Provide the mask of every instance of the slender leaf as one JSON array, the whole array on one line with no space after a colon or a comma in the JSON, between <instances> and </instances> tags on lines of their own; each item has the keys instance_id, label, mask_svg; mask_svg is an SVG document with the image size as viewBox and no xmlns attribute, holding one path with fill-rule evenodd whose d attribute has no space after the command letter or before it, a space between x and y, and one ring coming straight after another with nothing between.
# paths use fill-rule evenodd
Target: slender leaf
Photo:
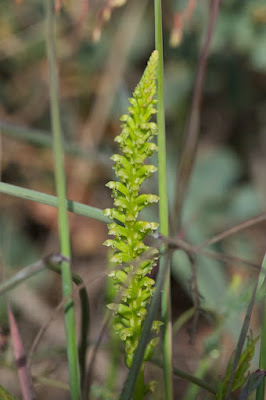
<instances>
[{"instance_id":1,"label":"slender leaf","mask_svg":"<svg viewBox=\"0 0 266 400\"><path fill-rule=\"evenodd\" d=\"M28 200L33 201L52 206L58 208L58 199L57 197L40 192L5 183L0 181L0 193L6 194ZM110 222L109 218L102 214L102 210L100 209L83 204L70 200L66 200L67 206L68 211L73 212L76 214L81 215L98 220L105 223L109 223Z\"/></svg>"},{"instance_id":2,"label":"slender leaf","mask_svg":"<svg viewBox=\"0 0 266 400\"><path fill-rule=\"evenodd\" d=\"M232 367L226 394L225 400L228 400L232 389L233 382L241 356L245 341L247 337L250 323L251 316L255 302L257 289L259 282L261 271L260 272L257 277L257 278L252 294L250 301L248 305L244 321L241 330L236 349L235 354L232 365Z\"/></svg>"},{"instance_id":3,"label":"slender leaf","mask_svg":"<svg viewBox=\"0 0 266 400\"><path fill-rule=\"evenodd\" d=\"M264 379L266 375L266 371L260 369L254 372L250 375L246 384L242 390L238 399L239 400L247 400L251 394L255 391Z\"/></svg>"},{"instance_id":4,"label":"slender leaf","mask_svg":"<svg viewBox=\"0 0 266 400\"><path fill-rule=\"evenodd\" d=\"M157 96L158 100L157 109L158 141L158 167L159 182L158 180L160 202L159 203L159 209L160 231L167 238L169 234L169 225L168 220L169 216L168 211L168 197L167 188L166 165L166 143L165 120L164 97L164 79L163 50L162 8L161 0L154 0L155 28L155 43L159 55L158 59L157 78ZM163 343L164 365L164 380L165 396L166 400L171 400L173 397L173 384L172 379L173 375L172 348L172 336L171 313L171 297L170 274L170 264L169 262L165 277L164 289L162 296L162 303L161 310L162 320L164 324L163 329ZM163 270L165 267L165 262L164 257L161 257L159 268Z\"/></svg>"}]
</instances>

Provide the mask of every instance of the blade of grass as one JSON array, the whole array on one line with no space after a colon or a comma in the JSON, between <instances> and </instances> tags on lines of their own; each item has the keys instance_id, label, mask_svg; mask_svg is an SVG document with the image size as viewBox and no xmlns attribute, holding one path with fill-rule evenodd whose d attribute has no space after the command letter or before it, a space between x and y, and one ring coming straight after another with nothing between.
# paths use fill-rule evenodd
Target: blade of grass
<instances>
[{"instance_id":1,"label":"blade of grass","mask_svg":"<svg viewBox=\"0 0 266 400\"><path fill-rule=\"evenodd\" d=\"M225 400L229 400L232 387L233 381L239 362L241 356L245 341L247 337L250 323L251 316L255 302L257 290L259 283L261 275L261 269L259 273L258 273L254 288L249 302L244 320L238 340L233 360L231 373L230 375L229 382L226 393Z\"/></svg>"},{"instance_id":2,"label":"blade of grass","mask_svg":"<svg viewBox=\"0 0 266 400\"><path fill-rule=\"evenodd\" d=\"M210 393L215 394L216 394L216 389L201 379L194 376L186 372L175 367L173 367L173 371L174 375L179 377L191 383L196 385L201 388L204 389ZM161 368L163 368L163 363L158 359L153 359L151 362Z\"/></svg>"},{"instance_id":3,"label":"blade of grass","mask_svg":"<svg viewBox=\"0 0 266 400\"><path fill-rule=\"evenodd\" d=\"M59 201L57 197L36 191L9 184L0 181L0 193L6 194L28 200L37 202L54 207L58 207ZM110 222L109 218L103 215L102 210L97 208L93 207L80 203L70 200L65 199L67 210L76 214L95 219L105 223L109 223Z\"/></svg>"},{"instance_id":4,"label":"blade of grass","mask_svg":"<svg viewBox=\"0 0 266 400\"><path fill-rule=\"evenodd\" d=\"M265 278L262 287L263 292L264 290L264 312L262 326L261 338L260 351L260 360L259 364L261 369L265 371L266 369L266 281ZM265 379L263 379L256 391L256 400L264 400L265 390ZM266 254L265 254L262 265L262 270L266 272Z\"/></svg>"},{"instance_id":5,"label":"blade of grass","mask_svg":"<svg viewBox=\"0 0 266 400\"><path fill-rule=\"evenodd\" d=\"M173 334L176 334L181 328L182 327L193 317L194 313L194 307L192 307L182 313L174 323L173 326Z\"/></svg>"},{"instance_id":6,"label":"blade of grass","mask_svg":"<svg viewBox=\"0 0 266 400\"><path fill-rule=\"evenodd\" d=\"M0 385L0 399L3 400L19 400L16 398L5 389L4 387Z\"/></svg>"},{"instance_id":7,"label":"blade of grass","mask_svg":"<svg viewBox=\"0 0 266 400\"><path fill-rule=\"evenodd\" d=\"M250 375L246 384L242 390L238 399L239 400L247 400L252 393L264 382L266 374L266 371L260 369L254 372ZM264 399L264 396L261 398Z\"/></svg>"},{"instance_id":8,"label":"blade of grass","mask_svg":"<svg viewBox=\"0 0 266 400\"><path fill-rule=\"evenodd\" d=\"M162 13L161 0L154 0L155 24L155 41L159 56L158 58L157 79L157 114L158 136L158 153L159 195L160 199L159 206L159 212L160 228L161 234L167 237L169 233L168 214L167 178L166 171L166 149L165 126L164 98L163 87L163 44L162 21ZM172 337L171 314L171 309L170 272L170 262L169 262L166 273L163 293L162 294L162 305L161 310L163 326L163 343L164 365L164 375L165 397L166 400L171 400L173 397L172 368ZM164 257L160 257L160 270L164 268L165 261Z\"/></svg>"},{"instance_id":9,"label":"blade of grass","mask_svg":"<svg viewBox=\"0 0 266 400\"><path fill-rule=\"evenodd\" d=\"M58 77L56 61L55 38L55 25L54 0L44 0L47 18L47 38L46 43L49 68L50 113L51 117L53 137L53 142L55 165L55 177L56 189L58 200L58 218L60 242L61 251L62 255L70 260L71 256L69 229L69 225L66 202L66 187L64 165L64 160L63 141L59 107L58 84ZM69 298L64 307L65 317L65 325L69 375L70 389L70 395L72 400L80 400L81 396L78 357L75 323L74 306L73 299ZM63 261L61 265L62 273L62 281L63 299L72 295L72 281L70 261Z\"/></svg>"},{"instance_id":10,"label":"blade of grass","mask_svg":"<svg viewBox=\"0 0 266 400\"><path fill-rule=\"evenodd\" d=\"M54 254L50 256L49 256L21 269L20 271L10 278L6 280L0 284L0 296L4 294L6 292L12 289L23 282L29 278L51 266L51 264L57 264L57 265L61 264L62 260L62 256L59 254Z\"/></svg>"}]
</instances>

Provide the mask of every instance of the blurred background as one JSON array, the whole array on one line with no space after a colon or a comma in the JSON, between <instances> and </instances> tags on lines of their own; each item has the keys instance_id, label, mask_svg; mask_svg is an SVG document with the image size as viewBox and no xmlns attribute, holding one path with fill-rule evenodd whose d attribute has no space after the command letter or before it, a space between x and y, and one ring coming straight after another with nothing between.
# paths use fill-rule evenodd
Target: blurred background
<instances>
[{"instance_id":1,"label":"blurred background","mask_svg":"<svg viewBox=\"0 0 266 400\"><path fill-rule=\"evenodd\" d=\"M216 233L265 211L266 201L266 5L264 0L223 0L212 42L204 89L198 154L183 213L182 237L193 244L201 243ZM113 140L120 131L120 117L128 108L128 99L139 80L154 46L154 17L152 1L65 0L57 3L57 46L62 122L66 144L67 198L103 209L112 205L110 193L104 184L114 176L109 156L118 150ZM54 170L49 110L49 82L45 43L45 14L42 0L1 0L0 5L0 93L1 181L55 195ZM231 263L226 264L203 257L197 257L197 275L203 313L200 318L195 344L189 344L190 320L180 328L176 327L174 353L174 363L189 372L217 379L229 358L239 333L241 316L245 309L252 287L253 270ZM163 7L165 94L169 199L171 206L175 193L174 182L189 112L200 51L208 22L209 0L164 0ZM0 207L0 238L1 264L5 276L9 277L21 268L59 249L57 233L57 212L54 208L1 194ZM69 213L73 256L73 270L82 276L87 284L91 307L90 346L94 344L103 323L106 299L106 249L101 245L108 235L104 223ZM51 272L43 272L11 292L10 296L25 346L28 350L41 325L46 322L61 298L61 280ZM44 376L67 382L67 369L64 342L63 314L59 312L47 331L35 355L33 372L39 379L36 385L38 399L68 399L68 392L40 381ZM265 251L265 222L227 239L212 248L249 260L260 265ZM175 321L192 307L191 270L187 256L180 251L175 253L172 265L173 315ZM19 396L19 386L13 370L12 346L10 342L0 356L0 383ZM102 394L100 389L108 371L107 332L95 365L95 382L93 394L94 398L117 398L110 393ZM175 379L176 391L189 400L198 393L179 379ZM4 301L0 300L0 324L3 339L6 333L7 319ZM258 304L253 320L254 336L258 333L261 308ZM144 189L157 193L157 184L155 175ZM145 217L157 221L157 208L150 208ZM116 385L121 385L125 373L122 362ZM160 379L160 370L151 366L155 375ZM77 321L80 314L77 299Z\"/></svg>"}]
</instances>

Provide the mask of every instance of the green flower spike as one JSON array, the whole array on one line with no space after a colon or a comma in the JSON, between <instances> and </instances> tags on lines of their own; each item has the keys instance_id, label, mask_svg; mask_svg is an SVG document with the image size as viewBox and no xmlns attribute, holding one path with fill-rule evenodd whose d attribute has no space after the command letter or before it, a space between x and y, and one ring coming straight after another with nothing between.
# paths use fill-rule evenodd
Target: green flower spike
<instances>
[{"instance_id":1,"label":"green flower spike","mask_svg":"<svg viewBox=\"0 0 266 400\"><path fill-rule=\"evenodd\" d=\"M158 202L158 196L151 194L140 194L140 188L143 182L157 170L156 166L145 164L146 157L151 157L158 147L151 141L157 133L157 126L154 122L150 122L151 117L156 113L154 96L156 95L156 72L158 57L158 52L154 51L151 56L143 75L133 94L133 98L129 99L131 105L128 109L130 115L123 115L121 119L122 123L122 133L114 139L119 145L122 154L115 154L111 158L114 162L114 168L118 181L112 181L105 185L111 189L115 208L104 210L104 214L114 221L108 225L110 235L115 238L107 240L104 244L114 249L114 253L110 260L119 267L110 274L114 282L115 287L122 295L121 304L109 304L108 308L114 312L114 328L125 345L126 354L125 359L127 367L130 367L142 332L143 324L147 311L147 306L154 291L154 280L147 276L151 271L158 257L158 250L145 245L143 241L146 236L154 232L158 227L157 223L138 220L139 212L148 205ZM153 338L148 345L145 352L145 361L151 358L154 348L158 342L158 338ZM159 333L161 322L154 320L153 329L155 335Z\"/></svg>"}]
</instances>

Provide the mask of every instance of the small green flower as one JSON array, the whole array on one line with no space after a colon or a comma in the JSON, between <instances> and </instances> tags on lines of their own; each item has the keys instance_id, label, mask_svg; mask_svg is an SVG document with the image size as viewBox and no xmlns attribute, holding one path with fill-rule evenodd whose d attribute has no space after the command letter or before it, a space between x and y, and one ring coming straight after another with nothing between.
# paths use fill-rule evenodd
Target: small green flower
<instances>
[{"instance_id":1,"label":"small green flower","mask_svg":"<svg viewBox=\"0 0 266 400\"><path fill-rule=\"evenodd\" d=\"M131 105L128 109L129 114L121 116L122 133L114 139L119 145L122 154L115 154L111 158L114 162L114 171L119 181L110 181L106 186L111 189L115 208L104 210L104 214L114 221L108 225L109 233L115 238L106 240L104 244L112 248L114 252L110 260L120 267L110 273L117 291L122 292L121 304L109 304L108 308L114 312L114 327L121 340L125 343L126 355L126 365L130 367L142 332L143 324L147 311L147 306L150 301L154 291L154 280L148 277L158 258L158 253L157 249L145 245L143 241L147 235L152 234L158 227L158 223L139 220L139 214L146 206L159 202L159 197L153 194L140 194L141 184L158 169L154 166L146 163L147 157L151 157L157 150L157 146L151 141L157 133L157 126L154 122L150 122L151 117L156 113L155 105L156 85L156 73L158 58L158 52L154 51L151 56L143 75L130 100ZM153 350L158 342L158 338L153 338L147 346L144 359L146 361L152 356ZM155 320L152 328L155 334L159 333L161 322Z\"/></svg>"}]
</instances>

